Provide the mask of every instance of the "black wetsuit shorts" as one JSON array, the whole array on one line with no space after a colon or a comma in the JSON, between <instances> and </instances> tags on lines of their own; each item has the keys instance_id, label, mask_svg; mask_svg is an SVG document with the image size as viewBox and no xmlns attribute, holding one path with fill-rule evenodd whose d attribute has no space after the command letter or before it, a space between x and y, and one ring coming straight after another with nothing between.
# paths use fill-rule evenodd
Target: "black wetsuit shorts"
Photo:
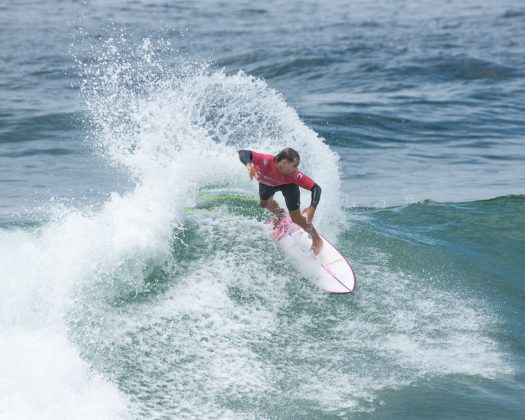
<instances>
[{"instance_id":1,"label":"black wetsuit shorts","mask_svg":"<svg viewBox=\"0 0 525 420\"><path fill-rule=\"evenodd\" d=\"M299 210L300 206L300 193L299 186L293 183L289 184L285 184L276 186L270 186L260 183L259 184L259 194L261 200L267 200L273 196L277 191L281 191L285 199L286 205L289 211Z\"/></svg>"}]
</instances>

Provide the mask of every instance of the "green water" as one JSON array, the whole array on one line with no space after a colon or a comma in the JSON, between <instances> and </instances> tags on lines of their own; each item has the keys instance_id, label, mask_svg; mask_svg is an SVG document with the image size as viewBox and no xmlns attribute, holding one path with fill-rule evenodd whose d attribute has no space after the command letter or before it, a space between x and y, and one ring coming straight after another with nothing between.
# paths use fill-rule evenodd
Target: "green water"
<instances>
[{"instance_id":1,"label":"green water","mask_svg":"<svg viewBox=\"0 0 525 420\"><path fill-rule=\"evenodd\" d=\"M454 204L427 202L392 208L347 208L348 227L337 237L337 246L349 259L358 277L358 292L352 296L327 295L313 288L293 270L265 231L264 215L255 201L232 197L202 199L188 215L186 231L174 242L172 256L166 261L148 261L138 273L133 263L112 274L116 280L126 273L145 278L139 290L129 290L131 282L114 281L113 288L92 288L79 297L77 310L71 314L73 338L91 364L116 382L141 408L140 415L171 413L181 417L194 415L196 407L203 416L278 418L465 418L519 418L523 387L521 366L524 358L522 260L525 238L514 226L523 225L525 197L516 196L478 202Z\"/></svg>"}]
</instances>

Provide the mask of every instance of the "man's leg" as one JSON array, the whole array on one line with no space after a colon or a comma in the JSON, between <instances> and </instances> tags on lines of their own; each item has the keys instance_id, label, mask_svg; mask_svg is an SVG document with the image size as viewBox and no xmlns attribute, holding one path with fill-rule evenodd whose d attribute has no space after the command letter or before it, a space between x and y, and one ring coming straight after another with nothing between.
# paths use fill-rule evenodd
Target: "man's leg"
<instances>
[{"instance_id":1,"label":"man's leg","mask_svg":"<svg viewBox=\"0 0 525 420\"><path fill-rule=\"evenodd\" d=\"M298 225L302 228L311 236L312 240L312 250L316 256L319 253L323 245L322 239L317 232L315 228L312 223L307 223L306 219L301 213L299 209L295 210L289 212L290 216L293 222Z\"/></svg>"},{"instance_id":2,"label":"man's leg","mask_svg":"<svg viewBox=\"0 0 525 420\"><path fill-rule=\"evenodd\" d=\"M273 198L273 196L276 190L275 188L259 183L260 205L261 207L266 209L270 211L278 216L277 223L284 214L284 211Z\"/></svg>"},{"instance_id":3,"label":"man's leg","mask_svg":"<svg viewBox=\"0 0 525 420\"><path fill-rule=\"evenodd\" d=\"M284 212L283 211L283 210L273 198L273 197L268 198L270 199L264 200L261 199L259 205L263 208L265 208L273 213L278 215Z\"/></svg>"},{"instance_id":4,"label":"man's leg","mask_svg":"<svg viewBox=\"0 0 525 420\"><path fill-rule=\"evenodd\" d=\"M294 223L298 225L306 231L312 238L312 250L316 256L320 251L323 244L322 240L312 223L307 223L306 218L301 214L300 207L300 194L299 187L295 184L288 184L280 187L284 197L289 211L290 217Z\"/></svg>"},{"instance_id":5,"label":"man's leg","mask_svg":"<svg viewBox=\"0 0 525 420\"><path fill-rule=\"evenodd\" d=\"M260 206L272 212L274 215L271 220L275 227L277 226L286 213L278 204L272 197L267 200L260 200Z\"/></svg>"}]
</instances>

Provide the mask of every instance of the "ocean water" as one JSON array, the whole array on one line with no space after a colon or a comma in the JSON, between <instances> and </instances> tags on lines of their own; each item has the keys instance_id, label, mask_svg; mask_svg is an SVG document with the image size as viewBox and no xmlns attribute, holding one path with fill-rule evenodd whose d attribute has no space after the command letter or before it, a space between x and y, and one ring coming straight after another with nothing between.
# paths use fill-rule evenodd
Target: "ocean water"
<instances>
[{"instance_id":1,"label":"ocean water","mask_svg":"<svg viewBox=\"0 0 525 420\"><path fill-rule=\"evenodd\" d=\"M214 2L208 1L26 1L1 3L0 9L0 419L289 418L415 419L428 418L522 419L525 409L525 52L525 7L514 1L327 1ZM257 187L238 161L236 150L246 148L272 153L290 145L302 153L301 168L324 189L314 223L350 259L359 285L355 295L330 296L311 287L273 243L263 213L256 205Z\"/></svg>"}]
</instances>

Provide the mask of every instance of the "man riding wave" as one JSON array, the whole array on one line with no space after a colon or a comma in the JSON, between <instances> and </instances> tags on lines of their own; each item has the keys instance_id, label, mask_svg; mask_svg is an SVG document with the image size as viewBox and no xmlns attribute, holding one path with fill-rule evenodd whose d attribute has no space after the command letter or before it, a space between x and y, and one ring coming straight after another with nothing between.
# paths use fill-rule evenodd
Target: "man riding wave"
<instances>
[{"instance_id":1,"label":"man riding wave","mask_svg":"<svg viewBox=\"0 0 525 420\"><path fill-rule=\"evenodd\" d=\"M285 148L275 156L248 150L238 150L240 161L246 166L251 181L254 177L259 181L260 206L267 209L276 215L276 224L284 215L284 211L273 198L274 192L281 191L285 199L291 220L305 230L312 238L312 250L316 256L320 251L323 244L322 240L312 224L312 220L321 196L321 187L310 178L297 169L301 161L298 152L291 148ZM312 192L310 205L301 214L300 207L300 195L299 186Z\"/></svg>"}]
</instances>

